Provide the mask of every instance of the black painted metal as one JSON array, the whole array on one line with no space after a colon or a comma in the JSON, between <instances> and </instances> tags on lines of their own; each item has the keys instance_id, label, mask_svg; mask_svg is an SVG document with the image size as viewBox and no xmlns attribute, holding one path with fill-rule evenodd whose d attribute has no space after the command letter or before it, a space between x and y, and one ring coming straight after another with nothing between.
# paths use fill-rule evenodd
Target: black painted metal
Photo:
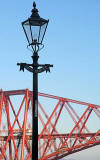
<instances>
[{"instance_id":1,"label":"black painted metal","mask_svg":"<svg viewBox=\"0 0 100 160\"><path fill-rule=\"evenodd\" d=\"M38 160L38 73L34 73L33 71L33 106L32 121L32 160ZM34 69L37 70L38 68L38 57L39 59L38 54L37 52L34 52L33 59Z\"/></svg>"},{"instance_id":2,"label":"black painted metal","mask_svg":"<svg viewBox=\"0 0 100 160\"><path fill-rule=\"evenodd\" d=\"M41 19L36 8L36 5L34 1L33 6L35 8L33 8L31 17L26 20L27 21L22 22L22 24L27 40L29 44L30 47L31 45L33 52L33 57L32 55L33 62L32 64L22 63L18 63L16 64L20 66L20 72L22 69L23 73L25 68L26 69L31 72L33 73L33 102L32 119L32 160L38 160L38 73L41 73L45 71L47 72L45 73L50 72L50 67L53 67L53 65L47 64L38 64L38 60L39 56L38 55L38 51L40 51L43 47L44 45L42 43L47 27L49 20L46 20L42 18ZM32 31L31 27L40 27L38 34L39 34L38 37L40 36L40 34L42 27L45 23L45 30L44 28L41 41L39 44L39 39L40 38L34 39L33 35L34 29L32 33ZM31 42L33 43L30 43L29 38L27 33L28 33L25 28L25 25L30 27L28 27L31 37ZM40 45L42 45L42 48L40 48Z\"/></svg>"}]
</instances>

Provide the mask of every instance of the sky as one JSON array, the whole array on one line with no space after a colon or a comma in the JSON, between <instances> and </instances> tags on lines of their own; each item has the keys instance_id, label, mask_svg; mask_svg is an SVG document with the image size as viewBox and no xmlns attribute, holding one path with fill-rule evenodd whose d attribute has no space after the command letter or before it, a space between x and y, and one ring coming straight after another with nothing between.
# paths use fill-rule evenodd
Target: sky
<instances>
[{"instance_id":1,"label":"sky","mask_svg":"<svg viewBox=\"0 0 100 160\"><path fill-rule=\"evenodd\" d=\"M100 0L47 0L36 0L37 7L41 16L46 19L49 19L49 23L46 34L44 38L44 49L40 51L39 56L39 62L43 64L52 64L55 66L51 69L51 73L43 73L39 75L39 92L41 92L55 95L84 101L89 102L96 104L100 104ZM8 1L4 0L0 2L0 16L1 20L0 31L0 87L4 90L8 90L23 89L28 88L32 91L32 75L26 71L24 72L19 72L19 68L16 64L19 62L24 62L29 63L33 62L31 58L32 54L27 48L27 41L22 28L21 22L27 19L31 14L33 0L10 0ZM100 146L91 149L74 154L65 159L71 159L71 158L79 160L89 159L94 160L99 160L99 154Z\"/></svg>"}]
</instances>

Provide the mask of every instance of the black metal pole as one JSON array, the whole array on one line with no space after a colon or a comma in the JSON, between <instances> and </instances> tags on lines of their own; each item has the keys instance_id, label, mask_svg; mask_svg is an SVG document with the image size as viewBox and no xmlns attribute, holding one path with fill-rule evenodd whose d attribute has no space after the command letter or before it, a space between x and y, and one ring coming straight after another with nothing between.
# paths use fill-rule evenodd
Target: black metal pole
<instances>
[{"instance_id":1,"label":"black metal pole","mask_svg":"<svg viewBox=\"0 0 100 160\"><path fill-rule=\"evenodd\" d=\"M50 67L53 67L53 65L47 64L42 64L44 65L38 64L38 58L39 58L38 54L38 50L36 48L37 43L34 43L35 47L34 48L34 52L32 57L33 61L33 63L32 64L22 63L18 63L16 64L20 66L20 72L22 69L23 73L25 68L26 69L31 72L33 73L33 99L32 114L32 160L38 160L38 73L41 73L45 71L48 72L50 72Z\"/></svg>"},{"instance_id":2,"label":"black metal pole","mask_svg":"<svg viewBox=\"0 0 100 160\"><path fill-rule=\"evenodd\" d=\"M39 56L38 58L38 53L35 51L32 57L33 59L33 68L34 68L36 72L34 73L33 74L33 105L32 120L32 160L38 160L38 75L37 71L38 67L38 60Z\"/></svg>"}]
</instances>

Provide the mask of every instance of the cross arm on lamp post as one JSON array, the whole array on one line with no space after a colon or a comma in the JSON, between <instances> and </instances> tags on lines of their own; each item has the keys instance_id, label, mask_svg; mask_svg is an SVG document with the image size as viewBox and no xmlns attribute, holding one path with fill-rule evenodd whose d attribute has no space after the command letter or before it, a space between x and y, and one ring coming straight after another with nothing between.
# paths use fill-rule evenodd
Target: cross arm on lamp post
<instances>
[{"instance_id":1,"label":"cross arm on lamp post","mask_svg":"<svg viewBox=\"0 0 100 160\"><path fill-rule=\"evenodd\" d=\"M17 63L18 66L20 66L20 71L23 71L24 73L24 69L28 70L29 72L36 73L41 73L45 71L47 72L45 73L50 72L50 67L53 67L53 65L47 64L39 64L37 65L38 69L35 69L35 68L34 64L21 63Z\"/></svg>"}]
</instances>

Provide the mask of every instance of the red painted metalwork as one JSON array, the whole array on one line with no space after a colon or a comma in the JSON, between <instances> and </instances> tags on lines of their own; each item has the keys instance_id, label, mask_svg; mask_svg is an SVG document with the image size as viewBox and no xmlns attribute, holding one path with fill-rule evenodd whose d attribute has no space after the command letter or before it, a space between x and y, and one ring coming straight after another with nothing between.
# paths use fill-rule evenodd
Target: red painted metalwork
<instances>
[{"instance_id":1,"label":"red painted metalwork","mask_svg":"<svg viewBox=\"0 0 100 160\"><path fill-rule=\"evenodd\" d=\"M39 93L39 101L38 105L39 113L38 118L39 116L39 134L38 139L39 149L38 147L39 160L47 160L61 159L66 156L100 144L100 128L99 124L100 116L100 106L98 105L87 103L66 98L50 95L49 94ZM32 100L32 91L27 90L4 91L0 90L0 159L9 160L31 160L32 158ZM95 126L92 126L94 122Z\"/></svg>"}]
</instances>

